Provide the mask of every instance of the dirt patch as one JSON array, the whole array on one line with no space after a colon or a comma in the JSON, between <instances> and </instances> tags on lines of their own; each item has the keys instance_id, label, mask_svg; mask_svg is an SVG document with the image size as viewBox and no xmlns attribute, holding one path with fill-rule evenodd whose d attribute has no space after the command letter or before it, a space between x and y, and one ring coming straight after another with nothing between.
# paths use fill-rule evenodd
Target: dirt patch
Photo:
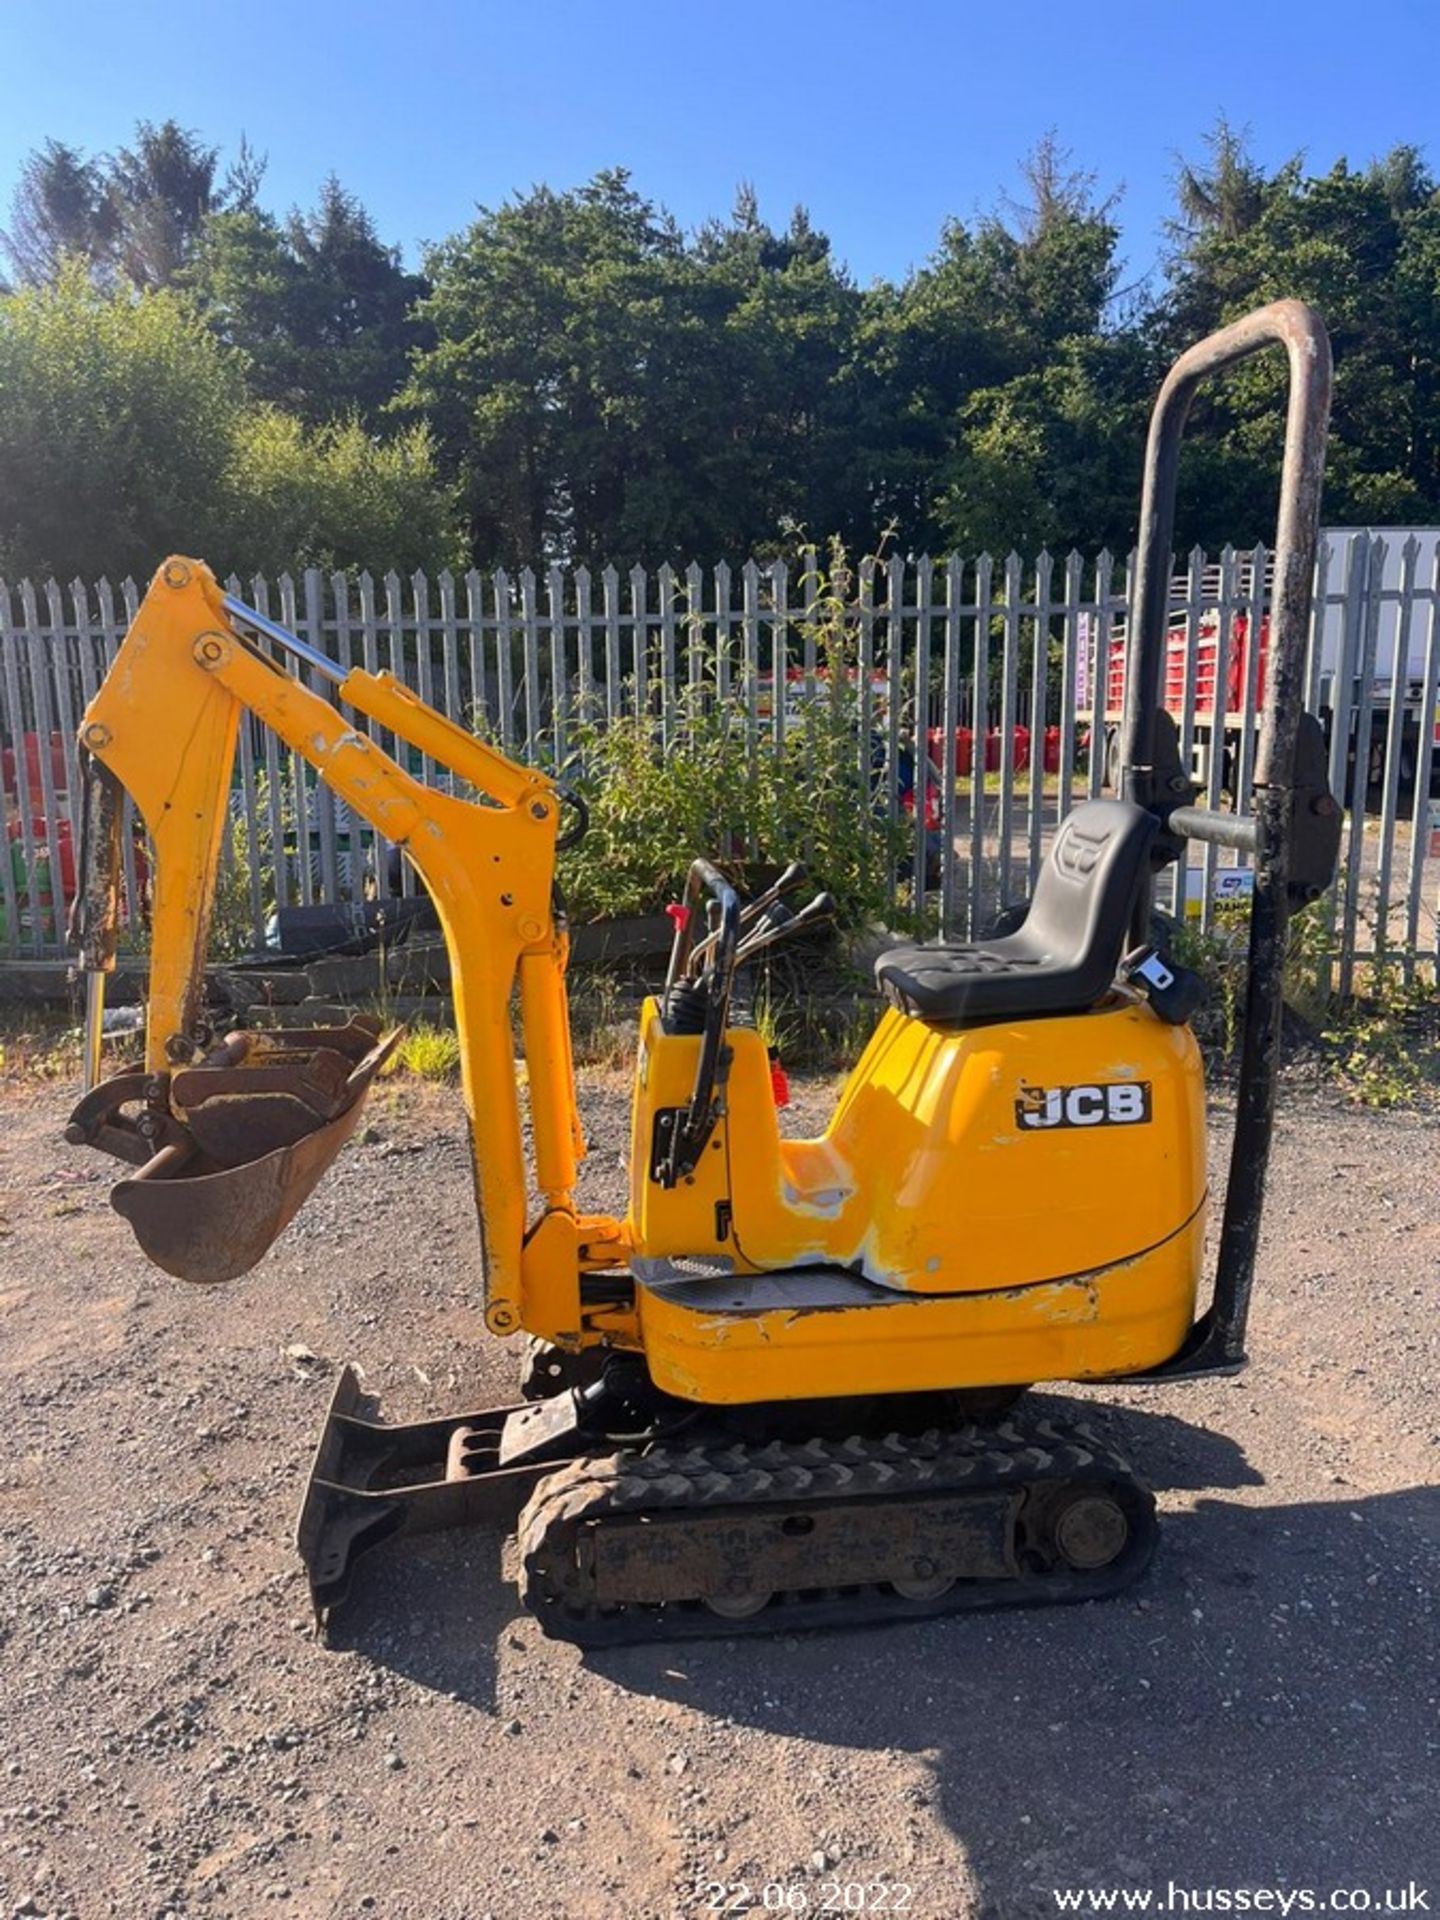
<instances>
[{"instance_id":1,"label":"dirt patch","mask_svg":"<svg viewBox=\"0 0 1440 1920\"><path fill-rule=\"evenodd\" d=\"M1281 1120L1248 1373L1234 1382L1075 1395L1161 1491L1166 1535L1145 1585L1117 1602L1046 1613L976 1616L860 1634L638 1649L591 1658L545 1641L517 1608L494 1536L446 1537L372 1562L332 1652L315 1644L288 1532L335 1364L353 1358L397 1419L509 1397L517 1355L480 1334L478 1256L464 1128L453 1093L390 1085L305 1212L254 1275L218 1292L186 1289L147 1268L107 1203L105 1171L61 1143L66 1090L8 1093L0 1161L0 1552L5 1735L0 1756L0 1915L391 1917L396 1920L699 1916L743 1884L756 1911L843 1912L844 1888L867 1888L862 1908L945 1920L1054 1914L1056 1887L1440 1887L1435 1589L1440 1563L1436 1381L1439 1178L1432 1126L1418 1116L1363 1114L1306 1089ZM617 1203L625 1138L626 1088L607 1079L586 1085L586 1206ZM797 1123L823 1108L824 1088L801 1087Z\"/></svg>"}]
</instances>

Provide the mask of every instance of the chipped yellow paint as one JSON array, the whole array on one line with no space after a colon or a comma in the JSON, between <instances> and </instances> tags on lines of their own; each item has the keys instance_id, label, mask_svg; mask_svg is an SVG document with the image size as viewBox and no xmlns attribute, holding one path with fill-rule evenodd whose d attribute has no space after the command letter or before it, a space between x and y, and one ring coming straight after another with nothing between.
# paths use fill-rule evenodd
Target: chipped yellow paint
<instances>
[{"instance_id":1,"label":"chipped yellow paint","mask_svg":"<svg viewBox=\"0 0 1440 1920\"><path fill-rule=\"evenodd\" d=\"M698 1037L665 1035L653 1000L641 1012L647 1075L637 1084L632 1123L630 1224L637 1250L647 1255L720 1254L748 1273L818 1262L851 1268L876 1283L905 1293L989 1292L1113 1265L1163 1241L1193 1214L1204 1192L1204 1106L1200 1062L1189 1030L1164 1025L1145 1007L1123 1000L1093 1013L944 1033L893 1011L886 1016L844 1088L830 1125L817 1140L780 1139L764 1043L752 1029L734 1029L724 1115L693 1177L668 1192L648 1178L656 1111L688 1101L700 1044ZM1150 1083L1152 1118L1148 1123L1022 1131L1013 1122L1021 1086L1082 1084L1109 1079L1121 1038L1129 1077Z\"/></svg>"},{"instance_id":2,"label":"chipped yellow paint","mask_svg":"<svg viewBox=\"0 0 1440 1920\"><path fill-rule=\"evenodd\" d=\"M1189 1031L1167 1026L1133 996L1120 995L1093 1013L945 1033L890 1012L846 1084L829 1127L819 1139L781 1140L770 1090L766 1049L756 1032L733 1029L724 1113L693 1176L668 1191L648 1178L656 1112L689 1100L700 1039L664 1034L655 1001L645 1005L632 1123L629 1233L639 1254L722 1256L744 1277L813 1264L846 1269L893 1293L870 1306L715 1315L639 1288L642 1341L658 1381L682 1397L722 1401L1006 1383L1139 1370L1171 1355L1192 1323L1205 1218L1204 1098L1200 1059ZM1151 1084L1150 1122L1023 1131L1013 1123L1022 1085L1078 1085L1121 1079Z\"/></svg>"},{"instance_id":3,"label":"chipped yellow paint","mask_svg":"<svg viewBox=\"0 0 1440 1920\"><path fill-rule=\"evenodd\" d=\"M1169 1358L1183 1342L1194 1316L1194 1283L1204 1241L1204 1207L1165 1245L1103 1273L1028 1288L938 1297L901 1296L866 1307L726 1314L688 1310L681 1299L639 1289L640 1327L647 1359L658 1385L684 1399L718 1404L1081 1379L1139 1371Z\"/></svg>"}]
</instances>

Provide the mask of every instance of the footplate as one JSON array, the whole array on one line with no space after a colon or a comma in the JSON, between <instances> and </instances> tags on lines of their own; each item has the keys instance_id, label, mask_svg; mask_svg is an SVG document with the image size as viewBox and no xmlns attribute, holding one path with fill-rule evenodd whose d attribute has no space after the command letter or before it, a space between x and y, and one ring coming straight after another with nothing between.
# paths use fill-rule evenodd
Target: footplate
<instances>
[{"instance_id":1,"label":"footplate","mask_svg":"<svg viewBox=\"0 0 1440 1920\"><path fill-rule=\"evenodd\" d=\"M502 1465L502 1443L511 1417L533 1415L532 1406L507 1407L394 1425L380 1423L353 1367L346 1366L340 1374L316 1451L297 1523L296 1543L306 1570L316 1617L322 1628L347 1595L355 1560L384 1542L404 1535L488 1525L509 1527L539 1480L556 1465L557 1440L533 1449L534 1457L515 1459L514 1435Z\"/></svg>"}]
</instances>

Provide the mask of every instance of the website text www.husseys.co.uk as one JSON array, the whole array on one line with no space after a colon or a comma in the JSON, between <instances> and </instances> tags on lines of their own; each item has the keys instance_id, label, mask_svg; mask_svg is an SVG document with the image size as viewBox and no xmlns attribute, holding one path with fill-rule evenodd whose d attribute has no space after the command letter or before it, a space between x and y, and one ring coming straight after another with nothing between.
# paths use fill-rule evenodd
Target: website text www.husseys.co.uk
<instances>
[{"instance_id":1,"label":"website text www.husseys.co.uk","mask_svg":"<svg viewBox=\"0 0 1440 1920\"><path fill-rule=\"evenodd\" d=\"M1432 1912L1429 1889L1409 1880L1403 1887L1374 1888L1361 1886L1321 1888L1239 1887L1201 1887L1167 1882L1163 1888L1052 1888L1057 1913L1085 1914L1183 1914L1274 1915L1286 1920L1295 1915L1330 1914L1422 1914Z\"/></svg>"}]
</instances>

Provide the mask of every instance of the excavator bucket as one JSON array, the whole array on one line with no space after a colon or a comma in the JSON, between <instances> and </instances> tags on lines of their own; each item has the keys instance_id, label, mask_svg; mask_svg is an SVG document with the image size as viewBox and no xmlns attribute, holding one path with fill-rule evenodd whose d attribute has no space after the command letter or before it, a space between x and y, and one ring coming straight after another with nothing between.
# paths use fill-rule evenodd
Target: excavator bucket
<instances>
[{"instance_id":1,"label":"excavator bucket","mask_svg":"<svg viewBox=\"0 0 1440 1920\"><path fill-rule=\"evenodd\" d=\"M200 1064L168 1073L129 1073L101 1082L75 1107L66 1136L138 1164L111 1192L112 1205L129 1222L147 1258L181 1280L210 1285L237 1277L256 1265L303 1204L355 1129L370 1085L402 1035L398 1028L381 1039L377 1022L356 1018L346 1026L285 1033L236 1032Z\"/></svg>"}]
</instances>

